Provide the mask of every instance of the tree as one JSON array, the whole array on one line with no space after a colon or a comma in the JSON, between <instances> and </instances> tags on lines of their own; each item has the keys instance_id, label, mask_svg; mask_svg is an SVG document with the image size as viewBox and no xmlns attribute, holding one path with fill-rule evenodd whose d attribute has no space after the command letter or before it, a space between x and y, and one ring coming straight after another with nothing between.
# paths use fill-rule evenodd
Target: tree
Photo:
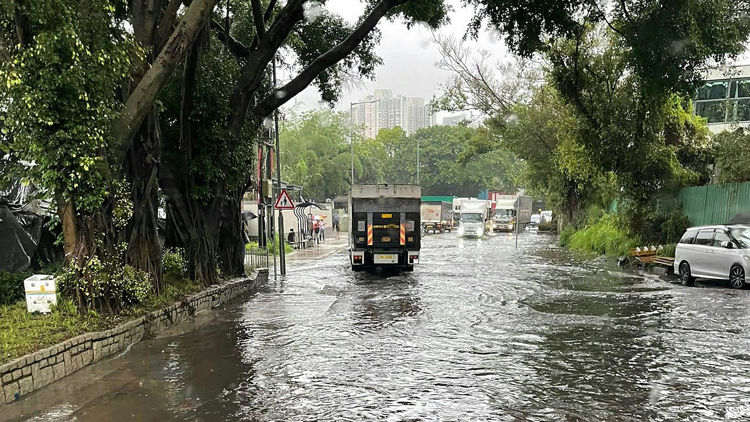
<instances>
[{"instance_id":1,"label":"tree","mask_svg":"<svg viewBox=\"0 0 750 422\"><path fill-rule=\"evenodd\" d=\"M733 183L738 183L750 180L750 144L750 136L743 128L739 128L731 132L725 131L720 133L714 137L716 149L716 163L720 171L719 177L722 182Z\"/></svg>"}]
</instances>

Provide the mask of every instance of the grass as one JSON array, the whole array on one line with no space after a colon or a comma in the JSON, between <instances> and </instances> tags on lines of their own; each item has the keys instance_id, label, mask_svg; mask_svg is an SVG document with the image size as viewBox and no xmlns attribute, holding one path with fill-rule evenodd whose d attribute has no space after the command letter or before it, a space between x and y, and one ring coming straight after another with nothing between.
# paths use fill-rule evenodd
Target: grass
<instances>
[{"instance_id":1,"label":"grass","mask_svg":"<svg viewBox=\"0 0 750 422\"><path fill-rule=\"evenodd\" d=\"M88 332L106 330L130 320L172 304L202 290L202 286L194 282L176 278L166 274L165 279L166 284L165 291L160 295L150 295L147 300L138 306L129 309L117 316L105 316L94 313L80 315L71 300L58 298L58 305L49 315L31 314L27 312L25 300L9 305L0 306L0 365L29 353L52 346L63 341Z\"/></svg>"},{"instance_id":2,"label":"grass","mask_svg":"<svg viewBox=\"0 0 750 422\"><path fill-rule=\"evenodd\" d=\"M278 248L278 237L276 237L273 243L269 244L268 251L271 255L276 255ZM294 252L293 246L288 244L285 241L284 248L285 254L290 254ZM245 246L247 251L258 248L258 242L251 242Z\"/></svg>"},{"instance_id":3,"label":"grass","mask_svg":"<svg viewBox=\"0 0 750 422\"><path fill-rule=\"evenodd\" d=\"M561 233L560 240L561 245L566 246L573 250L596 253L601 255L618 256L627 255L630 249L639 245L639 239L631 236L619 225L616 216L605 214L596 223L576 232L572 232L567 228Z\"/></svg>"}]
</instances>

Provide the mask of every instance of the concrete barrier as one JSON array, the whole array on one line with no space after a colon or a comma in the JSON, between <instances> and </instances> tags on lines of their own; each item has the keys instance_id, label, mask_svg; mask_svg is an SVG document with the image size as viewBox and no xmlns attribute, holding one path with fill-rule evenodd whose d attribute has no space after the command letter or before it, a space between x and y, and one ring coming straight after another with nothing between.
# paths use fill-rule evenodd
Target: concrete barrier
<instances>
[{"instance_id":1,"label":"concrete barrier","mask_svg":"<svg viewBox=\"0 0 750 422\"><path fill-rule=\"evenodd\" d=\"M153 312L106 331L83 334L56 345L19 358L0 366L0 407L13 402L39 389L118 352L143 339L153 337L157 332L191 318L196 314L221 305L249 291L254 291L268 280L268 269L262 269L253 273L250 277L233 280L209 288L168 307Z\"/></svg>"}]
</instances>

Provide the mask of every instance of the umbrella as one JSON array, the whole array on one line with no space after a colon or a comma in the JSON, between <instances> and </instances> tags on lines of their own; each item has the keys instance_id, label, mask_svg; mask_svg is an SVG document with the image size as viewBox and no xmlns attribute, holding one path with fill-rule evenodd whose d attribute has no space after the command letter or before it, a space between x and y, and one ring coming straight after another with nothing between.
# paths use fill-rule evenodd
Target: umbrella
<instances>
[{"instance_id":1,"label":"umbrella","mask_svg":"<svg viewBox=\"0 0 750 422\"><path fill-rule=\"evenodd\" d=\"M323 220L328 217L327 216L321 215L318 215L314 216L314 219L317 220Z\"/></svg>"},{"instance_id":2,"label":"umbrella","mask_svg":"<svg viewBox=\"0 0 750 422\"><path fill-rule=\"evenodd\" d=\"M242 215L243 219L248 220L248 221L257 218L257 214L256 216L254 213L247 211L249 212L243 212Z\"/></svg>"},{"instance_id":3,"label":"umbrella","mask_svg":"<svg viewBox=\"0 0 750 422\"><path fill-rule=\"evenodd\" d=\"M736 215L730 220L729 224L750 224L750 212L744 212Z\"/></svg>"}]
</instances>

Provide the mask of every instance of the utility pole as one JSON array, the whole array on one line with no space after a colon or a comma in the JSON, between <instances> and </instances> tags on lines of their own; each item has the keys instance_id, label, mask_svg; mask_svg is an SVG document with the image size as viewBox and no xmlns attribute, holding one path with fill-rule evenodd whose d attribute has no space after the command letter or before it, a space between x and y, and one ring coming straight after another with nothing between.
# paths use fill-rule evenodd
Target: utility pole
<instances>
[{"instance_id":1,"label":"utility pole","mask_svg":"<svg viewBox=\"0 0 750 422\"><path fill-rule=\"evenodd\" d=\"M277 187L276 191L277 197L281 195L282 189L280 157L280 148L278 112L278 107L274 112L274 128L276 151L276 165ZM284 227L283 210L278 210L278 232L279 262L280 272L282 276L286 274L285 257ZM273 69L273 84L275 88L277 83L276 64L276 59L275 55L272 63Z\"/></svg>"},{"instance_id":2,"label":"utility pole","mask_svg":"<svg viewBox=\"0 0 750 422\"><path fill-rule=\"evenodd\" d=\"M418 136L417 139L417 147L416 164L417 168L416 169L416 173L417 185L421 184L420 183L420 141Z\"/></svg>"}]
</instances>

